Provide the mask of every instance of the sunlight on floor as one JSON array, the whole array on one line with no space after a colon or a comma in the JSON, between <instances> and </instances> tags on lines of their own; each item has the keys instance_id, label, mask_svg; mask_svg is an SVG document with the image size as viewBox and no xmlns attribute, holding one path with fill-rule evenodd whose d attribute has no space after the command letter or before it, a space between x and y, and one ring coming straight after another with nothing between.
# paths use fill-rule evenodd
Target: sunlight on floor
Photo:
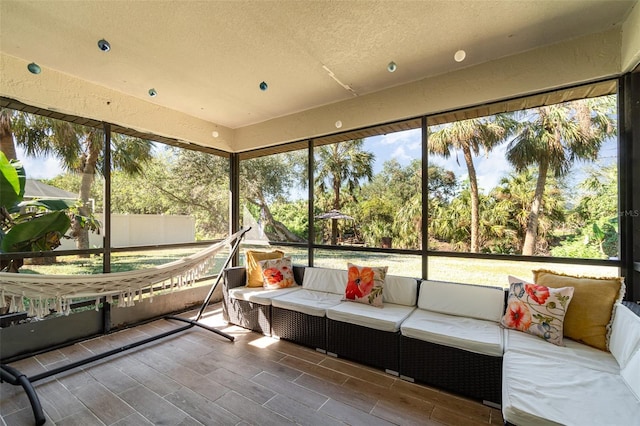
<instances>
[{"instance_id":1,"label":"sunlight on floor","mask_svg":"<svg viewBox=\"0 0 640 426\"><path fill-rule=\"evenodd\" d=\"M262 349L268 348L271 345L277 342L279 340L269 337L265 336L254 340L249 343L249 345Z\"/></svg>"}]
</instances>

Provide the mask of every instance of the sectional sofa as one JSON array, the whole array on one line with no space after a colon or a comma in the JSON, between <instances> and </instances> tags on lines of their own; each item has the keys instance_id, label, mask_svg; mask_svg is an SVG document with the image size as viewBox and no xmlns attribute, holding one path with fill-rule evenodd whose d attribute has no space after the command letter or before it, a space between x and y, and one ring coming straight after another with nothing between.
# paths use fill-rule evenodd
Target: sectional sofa
<instances>
[{"instance_id":1,"label":"sectional sofa","mask_svg":"<svg viewBox=\"0 0 640 426\"><path fill-rule=\"evenodd\" d=\"M405 380L414 381L473 398L495 407L501 407L505 423L519 426L549 424L640 425L640 306L627 302L615 304L613 325L610 332L609 351L603 351L565 338L563 346L556 346L538 337L501 327L500 322L505 310L506 293L500 288L422 280L386 275L382 308L343 300L347 278L347 271L321 268L294 266L294 275L299 286L276 290L263 290L245 287L246 273L244 266L224 270L223 306L224 316L228 322L271 336L292 341L331 355L352 360L384 370Z\"/></svg>"}]
</instances>

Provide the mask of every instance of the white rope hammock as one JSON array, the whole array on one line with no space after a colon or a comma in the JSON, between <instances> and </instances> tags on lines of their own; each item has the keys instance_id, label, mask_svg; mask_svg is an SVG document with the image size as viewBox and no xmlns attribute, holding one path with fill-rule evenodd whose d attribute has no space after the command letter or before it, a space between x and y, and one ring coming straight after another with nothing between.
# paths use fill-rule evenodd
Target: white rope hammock
<instances>
[{"instance_id":1,"label":"white rope hammock","mask_svg":"<svg viewBox=\"0 0 640 426\"><path fill-rule=\"evenodd\" d=\"M149 295L152 299L154 292L165 289L173 290L185 286L190 286L214 264L216 254L236 238L239 232L220 242L214 244L194 254L172 262L150 268L122 272L78 275L65 275L27 274L0 272L0 308L6 307L5 296L10 296L9 313L25 311L25 298L29 298L29 315L39 317L47 316L52 308L67 315L74 300L95 298L96 311L102 297L106 297L107 302L112 303L113 296L119 296L119 307L133 306L135 300L141 301L144 289L149 289Z\"/></svg>"}]
</instances>

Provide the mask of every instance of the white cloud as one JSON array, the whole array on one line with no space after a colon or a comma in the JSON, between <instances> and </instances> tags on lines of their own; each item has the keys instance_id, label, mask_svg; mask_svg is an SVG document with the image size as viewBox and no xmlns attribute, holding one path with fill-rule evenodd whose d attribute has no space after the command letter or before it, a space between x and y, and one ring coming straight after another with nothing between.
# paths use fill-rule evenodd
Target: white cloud
<instances>
[{"instance_id":1,"label":"white cloud","mask_svg":"<svg viewBox=\"0 0 640 426\"><path fill-rule=\"evenodd\" d=\"M16 150L16 154L19 160L21 161L26 173L27 177L31 179L49 179L63 173L63 170L58 160L54 157L49 156L45 157L35 157L27 156L23 149L17 145Z\"/></svg>"},{"instance_id":2,"label":"white cloud","mask_svg":"<svg viewBox=\"0 0 640 426\"><path fill-rule=\"evenodd\" d=\"M420 129L412 129L403 131L390 133L380 136L380 143L384 145L399 144L397 143L409 144L417 142L419 146L421 139L421 133Z\"/></svg>"},{"instance_id":3,"label":"white cloud","mask_svg":"<svg viewBox=\"0 0 640 426\"><path fill-rule=\"evenodd\" d=\"M407 154L405 148L402 146L398 146L391 155L391 158L395 158L398 162L403 163L408 163L415 158Z\"/></svg>"}]
</instances>

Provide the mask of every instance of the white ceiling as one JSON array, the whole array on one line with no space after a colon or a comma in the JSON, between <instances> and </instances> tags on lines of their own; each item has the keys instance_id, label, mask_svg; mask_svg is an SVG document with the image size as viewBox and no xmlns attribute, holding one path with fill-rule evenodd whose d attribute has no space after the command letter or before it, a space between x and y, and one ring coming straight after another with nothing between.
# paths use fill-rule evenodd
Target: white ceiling
<instances>
[{"instance_id":1,"label":"white ceiling","mask_svg":"<svg viewBox=\"0 0 640 426\"><path fill-rule=\"evenodd\" d=\"M360 1L24 1L0 0L0 50L5 54L37 63L45 70L51 69L214 123L235 129L367 94L573 38L606 30L623 22L637 1L592 0ZM102 37L110 42L112 50L104 54L96 45ZM460 49L467 51L466 59L459 64L453 54ZM391 61L397 62L397 71L389 73L386 66ZM151 87L159 94L151 99L147 93ZM268 90L260 91L259 83L268 82Z\"/></svg>"}]
</instances>

